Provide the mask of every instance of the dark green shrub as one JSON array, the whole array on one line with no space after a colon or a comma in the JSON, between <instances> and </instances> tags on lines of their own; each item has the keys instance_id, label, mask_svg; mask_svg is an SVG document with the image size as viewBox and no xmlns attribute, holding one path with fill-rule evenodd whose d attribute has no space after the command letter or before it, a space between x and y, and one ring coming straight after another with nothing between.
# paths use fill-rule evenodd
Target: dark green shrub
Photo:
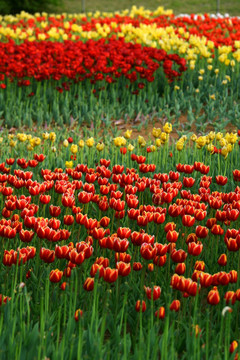
<instances>
[{"instance_id":1,"label":"dark green shrub","mask_svg":"<svg viewBox=\"0 0 240 360\"><path fill-rule=\"evenodd\" d=\"M32 13L46 11L50 11L56 9L56 7L62 4L62 0L0 0L0 14L15 14L19 13L23 10L27 12Z\"/></svg>"}]
</instances>

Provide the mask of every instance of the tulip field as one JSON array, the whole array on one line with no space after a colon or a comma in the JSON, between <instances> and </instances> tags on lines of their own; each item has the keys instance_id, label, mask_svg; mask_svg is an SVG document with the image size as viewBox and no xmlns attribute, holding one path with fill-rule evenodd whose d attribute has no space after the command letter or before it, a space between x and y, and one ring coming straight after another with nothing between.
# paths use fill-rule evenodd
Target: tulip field
<instances>
[{"instance_id":1,"label":"tulip field","mask_svg":"<svg viewBox=\"0 0 240 360\"><path fill-rule=\"evenodd\" d=\"M74 120L79 124L89 125L98 122L100 126L110 127L112 119L132 120L139 116L147 117L151 120L167 117L179 131L191 130L194 124L196 131L221 130L230 124L236 126L240 115L239 95L240 31L240 18L213 18L208 15L174 16L171 10L164 10L161 6L155 11L134 8L116 13L95 13L90 17L86 14L75 14L49 15L45 13L32 15L24 13L14 16L7 15L0 18L0 114L8 128L24 125L31 129L36 123L39 127L46 124L70 125ZM180 121L181 115L188 117L185 125Z\"/></svg>"},{"instance_id":2,"label":"tulip field","mask_svg":"<svg viewBox=\"0 0 240 360\"><path fill-rule=\"evenodd\" d=\"M240 336L240 116L240 17L178 16L160 7L155 11L134 7L123 12L86 14L21 14L0 17L0 287L0 360L125 359L153 359L238 360Z\"/></svg>"}]
</instances>

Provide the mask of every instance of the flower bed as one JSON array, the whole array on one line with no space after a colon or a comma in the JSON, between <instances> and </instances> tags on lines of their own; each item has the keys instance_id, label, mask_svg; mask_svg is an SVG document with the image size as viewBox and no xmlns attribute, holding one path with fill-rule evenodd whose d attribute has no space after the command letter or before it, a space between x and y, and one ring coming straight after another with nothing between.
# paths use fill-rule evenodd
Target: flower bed
<instances>
[{"instance_id":1,"label":"flower bed","mask_svg":"<svg viewBox=\"0 0 240 360\"><path fill-rule=\"evenodd\" d=\"M240 291L239 287L240 241L239 227L240 173L238 167L239 139L237 134L210 133L205 136L185 136L170 144L171 124L166 123L163 129L154 128L152 135L156 140L148 140L141 137L133 141L129 130L122 136L113 138L107 137L104 142L98 137L79 137L79 129L72 132L61 130L28 134L21 132L10 134L5 130L1 139L0 190L0 206L2 214L0 226L2 264L0 268L1 278L0 316L1 358L10 358L40 358L104 358L111 348L111 358L116 358L120 352L125 358L148 357L152 349L154 358L181 358L195 354L197 358L210 358L224 353L227 358L236 357L239 335L239 311Z\"/></svg>"},{"instance_id":2,"label":"flower bed","mask_svg":"<svg viewBox=\"0 0 240 360\"><path fill-rule=\"evenodd\" d=\"M240 56L239 27L240 21L239 17L214 18L207 15L201 16L174 16L171 11L165 11L161 8L153 12L134 7L131 11L112 14L95 13L93 19L84 15L56 15L38 14L34 16L24 13L17 16L4 16L0 28L1 41L0 46L0 110L3 121L8 126L32 125L56 122L60 125L71 123L72 118L80 123L100 120L105 123L109 123L109 119L118 119L126 117L133 119L139 114L152 114L153 118L167 117L178 128L180 115L187 115L187 122L184 129L193 124L199 129L210 124L217 130L222 129L229 123L238 126L239 108L239 68Z\"/></svg>"}]
</instances>

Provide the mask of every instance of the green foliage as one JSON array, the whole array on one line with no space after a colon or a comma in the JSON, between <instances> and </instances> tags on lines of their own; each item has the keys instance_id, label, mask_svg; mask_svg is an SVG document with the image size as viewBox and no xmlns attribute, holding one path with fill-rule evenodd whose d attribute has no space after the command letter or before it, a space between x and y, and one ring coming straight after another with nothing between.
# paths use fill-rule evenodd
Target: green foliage
<instances>
[{"instance_id":1,"label":"green foliage","mask_svg":"<svg viewBox=\"0 0 240 360\"><path fill-rule=\"evenodd\" d=\"M16 14L22 12L20 11L25 11L31 13L46 11L54 10L58 6L62 5L62 0L0 0L0 13L4 15L7 14Z\"/></svg>"}]
</instances>

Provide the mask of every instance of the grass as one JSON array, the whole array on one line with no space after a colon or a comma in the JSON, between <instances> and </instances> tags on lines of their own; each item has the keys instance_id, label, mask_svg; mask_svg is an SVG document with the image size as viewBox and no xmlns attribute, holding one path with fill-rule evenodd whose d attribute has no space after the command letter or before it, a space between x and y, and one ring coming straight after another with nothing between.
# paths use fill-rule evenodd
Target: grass
<instances>
[{"instance_id":1,"label":"grass","mask_svg":"<svg viewBox=\"0 0 240 360\"><path fill-rule=\"evenodd\" d=\"M181 13L215 13L217 9L217 0L201 0L203 1L195 0L128 0L121 0L117 1L107 0L63 0L63 10L69 13L78 13L83 11L85 5L85 12L98 10L101 11L115 11L130 8L134 5L138 6L143 6L148 9L155 9L159 6L163 6L167 9L173 9L174 13L178 14ZM240 15L240 0L219 0L221 13L228 13L231 15Z\"/></svg>"}]
</instances>

